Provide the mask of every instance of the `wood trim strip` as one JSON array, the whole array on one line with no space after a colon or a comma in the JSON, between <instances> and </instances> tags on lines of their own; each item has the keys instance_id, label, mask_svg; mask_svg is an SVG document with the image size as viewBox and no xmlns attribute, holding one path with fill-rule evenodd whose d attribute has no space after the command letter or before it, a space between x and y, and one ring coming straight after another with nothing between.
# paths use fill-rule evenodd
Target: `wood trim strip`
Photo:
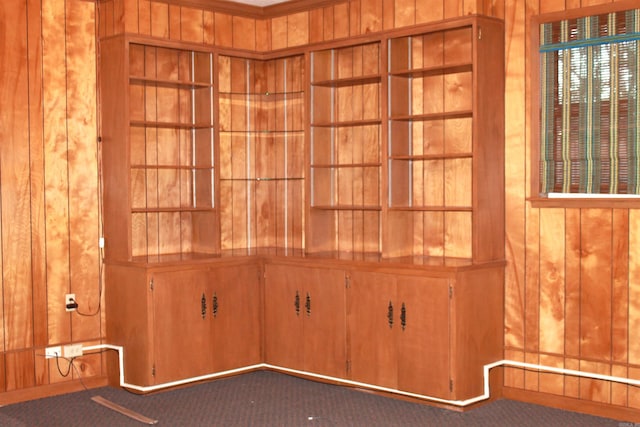
<instances>
[{"instance_id":1,"label":"wood trim strip","mask_svg":"<svg viewBox=\"0 0 640 427\"><path fill-rule=\"evenodd\" d=\"M151 425L153 424L157 424L158 420L147 417L134 411L112 402L100 396L92 396L91 400L103 406L120 413L126 416L142 423Z\"/></svg>"},{"instance_id":2,"label":"wood trim strip","mask_svg":"<svg viewBox=\"0 0 640 427\"><path fill-rule=\"evenodd\" d=\"M317 8L327 7L346 2L348 0L292 0L270 6L262 7L243 4L222 0L153 0L173 5L183 6L206 10L214 11L220 13L227 13L233 15L258 19L263 18L271 18L284 16Z\"/></svg>"}]
</instances>

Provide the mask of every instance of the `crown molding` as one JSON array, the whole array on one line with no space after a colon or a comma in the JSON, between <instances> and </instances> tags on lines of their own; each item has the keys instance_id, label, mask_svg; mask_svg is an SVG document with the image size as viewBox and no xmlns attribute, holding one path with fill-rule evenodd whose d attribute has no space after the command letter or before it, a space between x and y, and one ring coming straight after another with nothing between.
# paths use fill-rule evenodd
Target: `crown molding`
<instances>
[{"instance_id":1,"label":"crown molding","mask_svg":"<svg viewBox=\"0 0 640 427\"><path fill-rule=\"evenodd\" d=\"M236 16L241 16L259 19L272 18L300 12L308 11L315 8L326 7L350 1L348 0L292 0L264 7L254 6L246 4L223 0L154 0L154 1L176 5L190 7L228 14Z\"/></svg>"}]
</instances>

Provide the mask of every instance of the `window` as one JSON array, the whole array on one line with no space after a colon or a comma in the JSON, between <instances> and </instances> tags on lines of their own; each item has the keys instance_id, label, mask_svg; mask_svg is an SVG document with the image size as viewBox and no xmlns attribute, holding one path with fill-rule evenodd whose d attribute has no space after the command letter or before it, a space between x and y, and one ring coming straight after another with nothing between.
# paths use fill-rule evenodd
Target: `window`
<instances>
[{"instance_id":1,"label":"window","mask_svg":"<svg viewBox=\"0 0 640 427\"><path fill-rule=\"evenodd\" d=\"M640 39L640 9L597 14L589 16L541 22L538 45L540 93L539 106L540 116L537 191L543 196L559 193L568 196L579 194L637 197L640 193Z\"/></svg>"}]
</instances>

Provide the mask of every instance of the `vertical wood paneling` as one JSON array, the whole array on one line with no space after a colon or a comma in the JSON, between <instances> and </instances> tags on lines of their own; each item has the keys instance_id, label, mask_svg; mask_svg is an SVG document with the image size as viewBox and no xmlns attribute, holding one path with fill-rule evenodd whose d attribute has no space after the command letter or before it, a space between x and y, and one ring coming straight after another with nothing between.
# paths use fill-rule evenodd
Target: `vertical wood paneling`
<instances>
[{"instance_id":1,"label":"vertical wood paneling","mask_svg":"<svg viewBox=\"0 0 640 427\"><path fill-rule=\"evenodd\" d=\"M67 2L66 48L67 68L67 109L69 189L70 289L75 294L85 313L97 313L98 305L99 268L96 248L99 237L97 156L96 78L94 4L80 1ZM86 340L100 336L100 316L87 317L72 316L73 340Z\"/></svg>"},{"instance_id":2,"label":"vertical wood paneling","mask_svg":"<svg viewBox=\"0 0 640 427\"><path fill-rule=\"evenodd\" d=\"M511 178L505 180L505 210L511 214L505 215L506 233L506 250L507 266L505 272L505 343L506 347L524 348L525 283L525 203L523 199L525 192L524 176L525 172L525 140L521 134L525 123L524 110L524 82L525 62L524 58L525 24L525 8L522 2L508 2L506 13L508 17L505 23L506 42L505 61L506 66L505 75L505 139L510 143L505 145L505 176Z\"/></svg>"},{"instance_id":3,"label":"vertical wood paneling","mask_svg":"<svg viewBox=\"0 0 640 427\"><path fill-rule=\"evenodd\" d=\"M631 210L629 214L629 289L628 298L629 302L628 313L629 318L628 329L628 336L637 338L629 340L629 363L637 365L640 365L640 340L636 339L640 336L640 249L640 216L640 211L636 210Z\"/></svg>"},{"instance_id":4,"label":"vertical wood paneling","mask_svg":"<svg viewBox=\"0 0 640 427\"><path fill-rule=\"evenodd\" d=\"M232 17L233 33L233 47L238 49L255 50L256 48L256 23L255 19L243 17Z\"/></svg>"},{"instance_id":5,"label":"vertical wood paneling","mask_svg":"<svg viewBox=\"0 0 640 427\"><path fill-rule=\"evenodd\" d=\"M138 0L138 33L142 35L151 35L151 0Z\"/></svg>"},{"instance_id":6,"label":"vertical wood paneling","mask_svg":"<svg viewBox=\"0 0 640 427\"><path fill-rule=\"evenodd\" d=\"M40 0L30 0L27 2L28 22L27 44L28 50L29 102L30 192L31 238L31 262L33 297L34 345L40 347L47 344L47 307L46 278L45 208L44 179L43 113L42 94L42 57Z\"/></svg>"},{"instance_id":7,"label":"vertical wood paneling","mask_svg":"<svg viewBox=\"0 0 640 427\"><path fill-rule=\"evenodd\" d=\"M396 27L402 27L412 25L415 23L415 0L395 0L395 9L394 21Z\"/></svg>"},{"instance_id":8,"label":"vertical wood paneling","mask_svg":"<svg viewBox=\"0 0 640 427\"><path fill-rule=\"evenodd\" d=\"M203 12L202 10L185 7L182 7L180 16L181 40L188 42L199 43L203 43L204 39L204 27Z\"/></svg>"},{"instance_id":9,"label":"vertical wood paneling","mask_svg":"<svg viewBox=\"0 0 640 427\"><path fill-rule=\"evenodd\" d=\"M318 43L324 40L324 34L323 30L324 26L324 9L320 8L310 10L309 15L309 43Z\"/></svg>"},{"instance_id":10,"label":"vertical wood paneling","mask_svg":"<svg viewBox=\"0 0 640 427\"><path fill-rule=\"evenodd\" d=\"M349 36L349 3L343 3L334 6L333 11L333 39L340 39L345 38Z\"/></svg>"},{"instance_id":11,"label":"vertical wood paneling","mask_svg":"<svg viewBox=\"0 0 640 427\"><path fill-rule=\"evenodd\" d=\"M612 229L611 210L603 209L584 209L581 216L581 295L580 316L581 338L580 353L599 360L609 360L611 355L611 267L612 263L611 254Z\"/></svg>"},{"instance_id":12,"label":"vertical wood paneling","mask_svg":"<svg viewBox=\"0 0 640 427\"><path fill-rule=\"evenodd\" d=\"M360 11L361 15L360 22L360 32L365 34L372 32L377 32L382 30L382 23L383 19L382 8L382 0L361 0L360 5Z\"/></svg>"},{"instance_id":13,"label":"vertical wood paneling","mask_svg":"<svg viewBox=\"0 0 640 427\"><path fill-rule=\"evenodd\" d=\"M304 45L309 43L309 12L300 12L292 15L288 15L287 22L287 47L292 47Z\"/></svg>"},{"instance_id":14,"label":"vertical wood paneling","mask_svg":"<svg viewBox=\"0 0 640 427\"><path fill-rule=\"evenodd\" d=\"M287 17L286 16L282 17L278 17L271 19L271 30L272 48L275 50L279 49L283 49L287 47L288 40L287 25Z\"/></svg>"},{"instance_id":15,"label":"vertical wood paneling","mask_svg":"<svg viewBox=\"0 0 640 427\"><path fill-rule=\"evenodd\" d=\"M29 117L28 104L24 102L29 93L26 33L27 29L27 17L26 2L19 5L3 3L0 7L0 19L3 24L16 29L15 33L3 31L0 40L0 133L0 153L1 217L2 221L1 238L3 306L0 312L3 316L3 351L29 348L33 342L33 327L32 308L30 227L29 194L30 190L29 171L29 145L21 142L28 141L29 127Z\"/></svg>"},{"instance_id":16,"label":"vertical wood paneling","mask_svg":"<svg viewBox=\"0 0 640 427\"><path fill-rule=\"evenodd\" d=\"M156 2L152 1L151 4L151 18L151 35L155 37L166 38L169 36L169 9L167 3Z\"/></svg>"},{"instance_id":17,"label":"vertical wood paneling","mask_svg":"<svg viewBox=\"0 0 640 427\"><path fill-rule=\"evenodd\" d=\"M44 0L42 18L43 26L43 38L48 41L43 48L43 90L44 114L47 119L44 124L45 195L46 239L48 313L50 342L66 342L71 339L70 316L60 308L63 304L63 296L70 291L69 274L70 265L69 254L69 219L68 145L66 119L67 113L65 43L65 0Z\"/></svg>"},{"instance_id":18,"label":"vertical wood paneling","mask_svg":"<svg viewBox=\"0 0 640 427\"><path fill-rule=\"evenodd\" d=\"M539 307L540 351L549 353L562 354L564 347L564 309L565 305L564 296L564 257L565 251L563 239L558 239L557 235L564 235L564 209L548 209L540 212L540 296Z\"/></svg>"},{"instance_id":19,"label":"vertical wood paneling","mask_svg":"<svg viewBox=\"0 0 640 427\"><path fill-rule=\"evenodd\" d=\"M219 13L215 13L214 18L215 39L216 45L223 47L232 47L233 43L232 26L232 18L230 15Z\"/></svg>"},{"instance_id":20,"label":"vertical wood paneling","mask_svg":"<svg viewBox=\"0 0 640 427\"><path fill-rule=\"evenodd\" d=\"M415 20L416 24L423 23L431 22L443 19L444 15L444 2L440 0L430 0L426 1L416 1Z\"/></svg>"}]
</instances>

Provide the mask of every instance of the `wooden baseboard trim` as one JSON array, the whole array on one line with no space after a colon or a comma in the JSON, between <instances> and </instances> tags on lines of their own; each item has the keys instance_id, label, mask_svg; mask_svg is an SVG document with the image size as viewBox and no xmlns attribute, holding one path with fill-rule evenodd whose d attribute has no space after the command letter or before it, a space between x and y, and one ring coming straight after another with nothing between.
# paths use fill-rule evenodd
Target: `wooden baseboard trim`
<instances>
[{"instance_id":1,"label":"wooden baseboard trim","mask_svg":"<svg viewBox=\"0 0 640 427\"><path fill-rule=\"evenodd\" d=\"M4 406L16 403L42 398L50 397L84 390L85 388L90 389L107 386L108 382L106 376L100 376L86 379L69 381L61 383L38 386L0 393L0 406Z\"/></svg>"},{"instance_id":2,"label":"wooden baseboard trim","mask_svg":"<svg viewBox=\"0 0 640 427\"><path fill-rule=\"evenodd\" d=\"M636 409L609 404L607 404L569 397L546 393L507 387L503 387L502 394L505 399L520 401L535 404L581 413L623 421L636 423L640 422L640 409Z\"/></svg>"}]
</instances>

